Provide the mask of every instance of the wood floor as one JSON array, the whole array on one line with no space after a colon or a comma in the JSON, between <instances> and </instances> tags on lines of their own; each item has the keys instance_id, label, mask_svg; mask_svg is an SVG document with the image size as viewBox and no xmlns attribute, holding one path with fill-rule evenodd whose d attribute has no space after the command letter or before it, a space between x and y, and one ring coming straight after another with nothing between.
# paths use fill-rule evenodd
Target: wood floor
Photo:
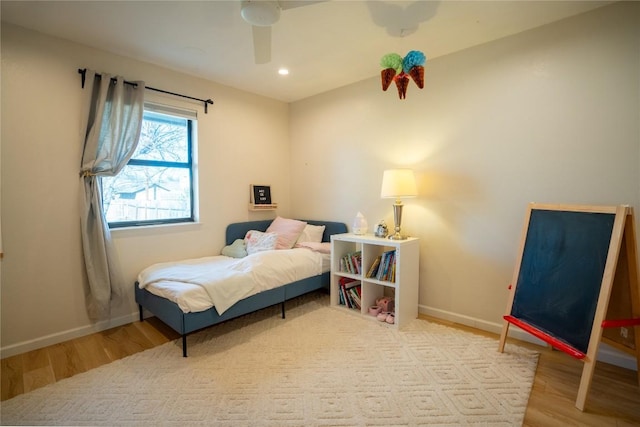
<instances>
[{"instance_id":1,"label":"wood floor","mask_svg":"<svg viewBox=\"0 0 640 427\"><path fill-rule=\"evenodd\" d=\"M521 342L516 343L541 352L535 379L524 420L524 426L640 426L640 389L636 372L602 363L597 364L585 411L581 412L574 406L583 364L560 352ZM135 353L154 347L178 338L178 334L154 318L141 322L137 322L1 360L1 397L2 401ZM457 328L498 339L496 335L455 324L437 321ZM176 351L179 356L181 351L176 346ZM432 322L438 320L424 317Z\"/></svg>"}]
</instances>

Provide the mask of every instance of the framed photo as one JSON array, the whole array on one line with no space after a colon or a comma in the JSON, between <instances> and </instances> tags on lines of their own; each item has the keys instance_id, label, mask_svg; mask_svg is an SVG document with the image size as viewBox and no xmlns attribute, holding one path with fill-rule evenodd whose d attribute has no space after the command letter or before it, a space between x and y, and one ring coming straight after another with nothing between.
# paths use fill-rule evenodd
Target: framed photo
<instances>
[{"instance_id":1,"label":"framed photo","mask_svg":"<svg viewBox=\"0 0 640 427\"><path fill-rule=\"evenodd\" d=\"M271 194L270 190L270 186L255 185L251 185L250 193L251 197L251 203L258 205L261 204L268 204L268 205L272 204Z\"/></svg>"}]
</instances>

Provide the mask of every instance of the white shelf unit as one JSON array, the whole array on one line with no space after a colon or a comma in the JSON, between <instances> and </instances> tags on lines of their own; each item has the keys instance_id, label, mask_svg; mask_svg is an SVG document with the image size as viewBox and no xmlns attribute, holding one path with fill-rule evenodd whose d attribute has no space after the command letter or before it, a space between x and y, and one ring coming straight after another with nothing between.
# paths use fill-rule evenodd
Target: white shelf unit
<instances>
[{"instance_id":1,"label":"white shelf unit","mask_svg":"<svg viewBox=\"0 0 640 427\"><path fill-rule=\"evenodd\" d=\"M332 306L344 307L345 310L358 313L358 309L352 309L340 304L340 278L345 277L360 281L361 287L361 307L358 314L377 320L369 314L369 307L375 305L376 299L385 296L393 296L395 301L395 326L399 328L418 317L419 262L419 239L410 237L405 240L392 240L371 235L357 235L350 233L333 235L331 239L331 277L330 300ZM395 257L396 269L394 282L384 281L366 277L368 271L375 259L383 253L395 249ZM361 251L362 265L360 275L341 271L340 260L348 254Z\"/></svg>"}]
</instances>

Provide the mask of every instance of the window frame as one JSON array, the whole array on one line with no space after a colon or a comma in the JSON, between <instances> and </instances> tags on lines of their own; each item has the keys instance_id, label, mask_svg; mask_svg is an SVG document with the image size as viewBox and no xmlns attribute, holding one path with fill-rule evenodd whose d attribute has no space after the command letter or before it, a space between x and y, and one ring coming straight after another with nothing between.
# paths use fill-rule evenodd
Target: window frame
<instances>
[{"instance_id":1,"label":"window frame","mask_svg":"<svg viewBox=\"0 0 640 427\"><path fill-rule=\"evenodd\" d=\"M186 162L178 162L154 160L138 159L132 158L128 161L126 166L159 167L163 167L179 169L187 169L190 183L189 197L190 195L190 211L191 215L189 217L143 220L121 221L107 222L108 229L136 228L162 225L195 223L197 218L196 207L196 200L195 159L194 140L196 139L197 125L197 113L194 111L155 103L145 102L143 115L147 112L158 113L170 116L183 118L187 120L187 158ZM106 214L103 203L103 212L106 221ZM102 185L102 179L99 184Z\"/></svg>"}]
</instances>

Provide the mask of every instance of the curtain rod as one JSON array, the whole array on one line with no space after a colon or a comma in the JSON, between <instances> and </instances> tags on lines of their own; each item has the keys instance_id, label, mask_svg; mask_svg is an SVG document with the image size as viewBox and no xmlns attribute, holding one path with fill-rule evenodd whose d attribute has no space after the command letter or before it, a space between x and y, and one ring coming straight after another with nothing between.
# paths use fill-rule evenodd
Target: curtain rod
<instances>
[{"instance_id":1,"label":"curtain rod","mask_svg":"<svg viewBox=\"0 0 640 427\"><path fill-rule=\"evenodd\" d=\"M189 96L160 89L154 88L149 86L145 86L145 90L146 89L158 92L175 96L189 99L197 101L202 102L204 106L204 111L206 115L208 112L208 104L215 104L211 99L202 99ZM86 76L87 68L83 69L78 69L78 73L81 74L82 84L82 88L84 88ZM138 85L134 82L124 81L125 84L128 84L134 86ZM115 82L115 77L111 79ZM97 76L102 74L96 73Z\"/></svg>"}]
</instances>

